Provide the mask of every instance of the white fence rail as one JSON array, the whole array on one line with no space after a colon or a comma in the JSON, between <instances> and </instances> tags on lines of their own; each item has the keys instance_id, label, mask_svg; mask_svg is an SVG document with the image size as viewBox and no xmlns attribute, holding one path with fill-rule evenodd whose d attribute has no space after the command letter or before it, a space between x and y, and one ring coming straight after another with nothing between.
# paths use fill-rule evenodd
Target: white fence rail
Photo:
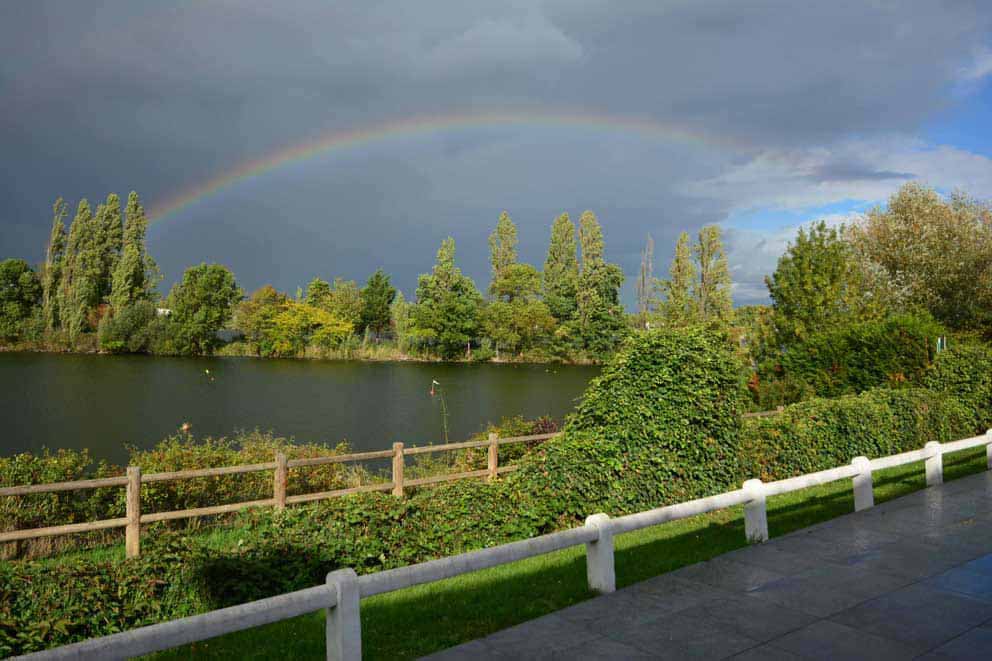
<instances>
[{"instance_id":1,"label":"white fence rail","mask_svg":"<svg viewBox=\"0 0 992 661\"><path fill-rule=\"evenodd\" d=\"M126 659L326 609L326 657L333 660L358 661L361 657L360 598L428 583L580 545L586 546L587 577L590 589L601 594L615 591L613 536L738 505L745 507L745 533L749 543L768 540L766 498L843 479L852 478L856 512L873 506L872 472L924 460L927 487L943 482L942 458L943 454L985 446L988 469L992 469L992 429L984 435L946 443L929 442L923 449L872 460L857 456L850 465L768 483L748 479L742 489L611 519L605 513L588 516L584 526L485 549L358 577L351 568L328 573L326 584L244 604L27 655L26 659Z\"/></svg>"}]
</instances>

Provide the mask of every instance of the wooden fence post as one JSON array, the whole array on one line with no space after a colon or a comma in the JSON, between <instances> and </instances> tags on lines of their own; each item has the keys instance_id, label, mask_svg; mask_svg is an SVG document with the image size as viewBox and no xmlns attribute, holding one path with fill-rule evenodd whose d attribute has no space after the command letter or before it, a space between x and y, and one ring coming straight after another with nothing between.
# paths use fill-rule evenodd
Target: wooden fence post
<instances>
[{"instance_id":1,"label":"wooden fence post","mask_svg":"<svg viewBox=\"0 0 992 661\"><path fill-rule=\"evenodd\" d=\"M494 432L490 432L488 438L489 442L488 451L488 481L492 482L496 480L498 475L498 434Z\"/></svg>"},{"instance_id":2,"label":"wooden fence post","mask_svg":"<svg viewBox=\"0 0 992 661\"><path fill-rule=\"evenodd\" d=\"M282 452L277 452L275 456L276 467L274 473L274 503L277 510L281 510L285 509L286 503L287 472L287 460L286 455Z\"/></svg>"},{"instance_id":3,"label":"wooden fence post","mask_svg":"<svg viewBox=\"0 0 992 661\"><path fill-rule=\"evenodd\" d=\"M392 445L394 452L392 466L393 495L402 497L404 494L404 455L403 450L405 445L401 442L397 442Z\"/></svg>"},{"instance_id":4,"label":"wooden fence post","mask_svg":"<svg viewBox=\"0 0 992 661\"><path fill-rule=\"evenodd\" d=\"M360 593L357 575L353 569L347 568L330 572L326 578L326 585L336 596L335 605L327 609L325 617L326 657L329 661L362 661L362 643L360 609Z\"/></svg>"},{"instance_id":5,"label":"wooden fence post","mask_svg":"<svg viewBox=\"0 0 992 661\"><path fill-rule=\"evenodd\" d=\"M126 472L128 481L126 489L126 515L128 522L126 528L126 557L130 558L137 557L140 552L140 520L141 514L140 507L141 469L137 466L128 466Z\"/></svg>"}]
</instances>

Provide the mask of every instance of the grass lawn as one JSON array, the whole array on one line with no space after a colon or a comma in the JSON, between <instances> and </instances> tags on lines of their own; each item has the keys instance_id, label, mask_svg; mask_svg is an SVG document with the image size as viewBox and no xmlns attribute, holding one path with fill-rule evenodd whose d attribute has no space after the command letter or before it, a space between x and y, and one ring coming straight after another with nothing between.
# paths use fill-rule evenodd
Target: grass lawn
<instances>
[{"instance_id":1,"label":"grass lawn","mask_svg":"<svg viewBox=\"0 0 992 661\"><path fill-rule=\"evenodd\" d=\"M563 608L594 596L586 588L584 547L578 547L430 584L362 600L363 652L367 659L408 659L450 647ZM743 511L739 507L621 535L615 539L617 583L619 588L744 546ZM213 639L154 655L158 659L215 658L263 659L278 658L325 658L324 615L322 611L286 621ZM772 537L853 511L851 480L841 481L769 499L768 506L769 529ZM876 503L902 496L925 486L922 462L874 473ZM984 448L944 456L945 481L985 470Z\"/></svg>"}]
</instances>

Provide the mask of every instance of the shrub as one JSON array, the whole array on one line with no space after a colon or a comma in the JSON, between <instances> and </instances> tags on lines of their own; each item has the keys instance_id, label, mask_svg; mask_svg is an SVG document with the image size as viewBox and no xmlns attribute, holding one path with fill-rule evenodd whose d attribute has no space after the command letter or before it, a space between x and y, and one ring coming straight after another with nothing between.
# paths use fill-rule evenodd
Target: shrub
<instances>
[{"instance_id":1,"label":"shrub","mask_svg":"<svg viewBox=\"0 0 992 661\"><path fill-rule=\"evenodd\" d=\"M111 315L104 315L101 319L98 326L98 337L101 350L115 353L121 353L126 352L135 353L147 351L150 343L149 327L156 318L155 306L150 302L142 301L117 310Z\"/></svg>"},{"instance_id":2,"label":"shrub","mask_svg":"<svg viewBox=\"0 0 992 661\"><path fill-rule=\"evenodd\" d=\"M933 366L924 377L923 383L928 388L954 395L976 415L978 427L975 431L982 431L992 426L992 349L983 344L967 342L960 344L952 344L950 348L938 354Z\"/></svg>"},{"instance_id":3,"label":"shrub","mask_svg":"<svg viewBox=\"0 0 992 661\"><path fill-rule=\"evenodd\" d=\"M736 481L737 425L745 398L739 363L732 348L723 335L699 328L647 331L630 337L587 390L575 413L565 423L564 436L542 445L508 480L518 490L532 495L551 517L578 519L594 511L619 513L655 507L720 491Z\"/></svg>"},{"instance_id":4,"label":"shrub","mask_svg":"<svg viewBox=\"0 0 992 661\"><path fill-rule=\"evenodd\" d=\"M877 389L860 394L831 399L814 399L789 406L778 416L743 420L741 431L741 480L758 477L764 480L773 480L845 465L857 456L880 457L920 448L930 441L944 442L958 439L972 434L976 425L975 413L966 405L951 396L922 389Z\"/></svg>"},{"instance_id":5,"label":"shrub","mask_svg":"<svg viewBox=\"0 0 992 661\"><path fill-rule=\"evenodd\" d=\"M882 320L856 323L812 335L807 341L789 348L781 357L781 369L785 376L807 383L816 395L822 397L833 397L861 392L876 387L906 387L920 384L934 357L936 349L936 338L945 332L941 326L930 318L905 315L897 315Z\"/></svg>"}]
</instances>

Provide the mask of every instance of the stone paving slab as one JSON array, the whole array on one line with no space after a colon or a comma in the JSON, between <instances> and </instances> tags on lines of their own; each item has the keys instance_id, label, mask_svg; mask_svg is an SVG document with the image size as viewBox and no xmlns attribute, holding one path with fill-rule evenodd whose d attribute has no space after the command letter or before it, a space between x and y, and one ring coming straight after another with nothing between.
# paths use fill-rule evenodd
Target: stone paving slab
<instances>
[{"instance_id":1,"label":"stone paving slab","mask_svg":"<svg viewBox=\"0 0 992 661\"><path fill-rule=\"evenodd\" d=\"M427 657L433 661L503 659L736 659L740 661L806 659L926 659L934 661L957 659L992 659L992 473L982 473L914 493L858 513L854 513L680 569Z\"/></svg>"}]
</instances>

